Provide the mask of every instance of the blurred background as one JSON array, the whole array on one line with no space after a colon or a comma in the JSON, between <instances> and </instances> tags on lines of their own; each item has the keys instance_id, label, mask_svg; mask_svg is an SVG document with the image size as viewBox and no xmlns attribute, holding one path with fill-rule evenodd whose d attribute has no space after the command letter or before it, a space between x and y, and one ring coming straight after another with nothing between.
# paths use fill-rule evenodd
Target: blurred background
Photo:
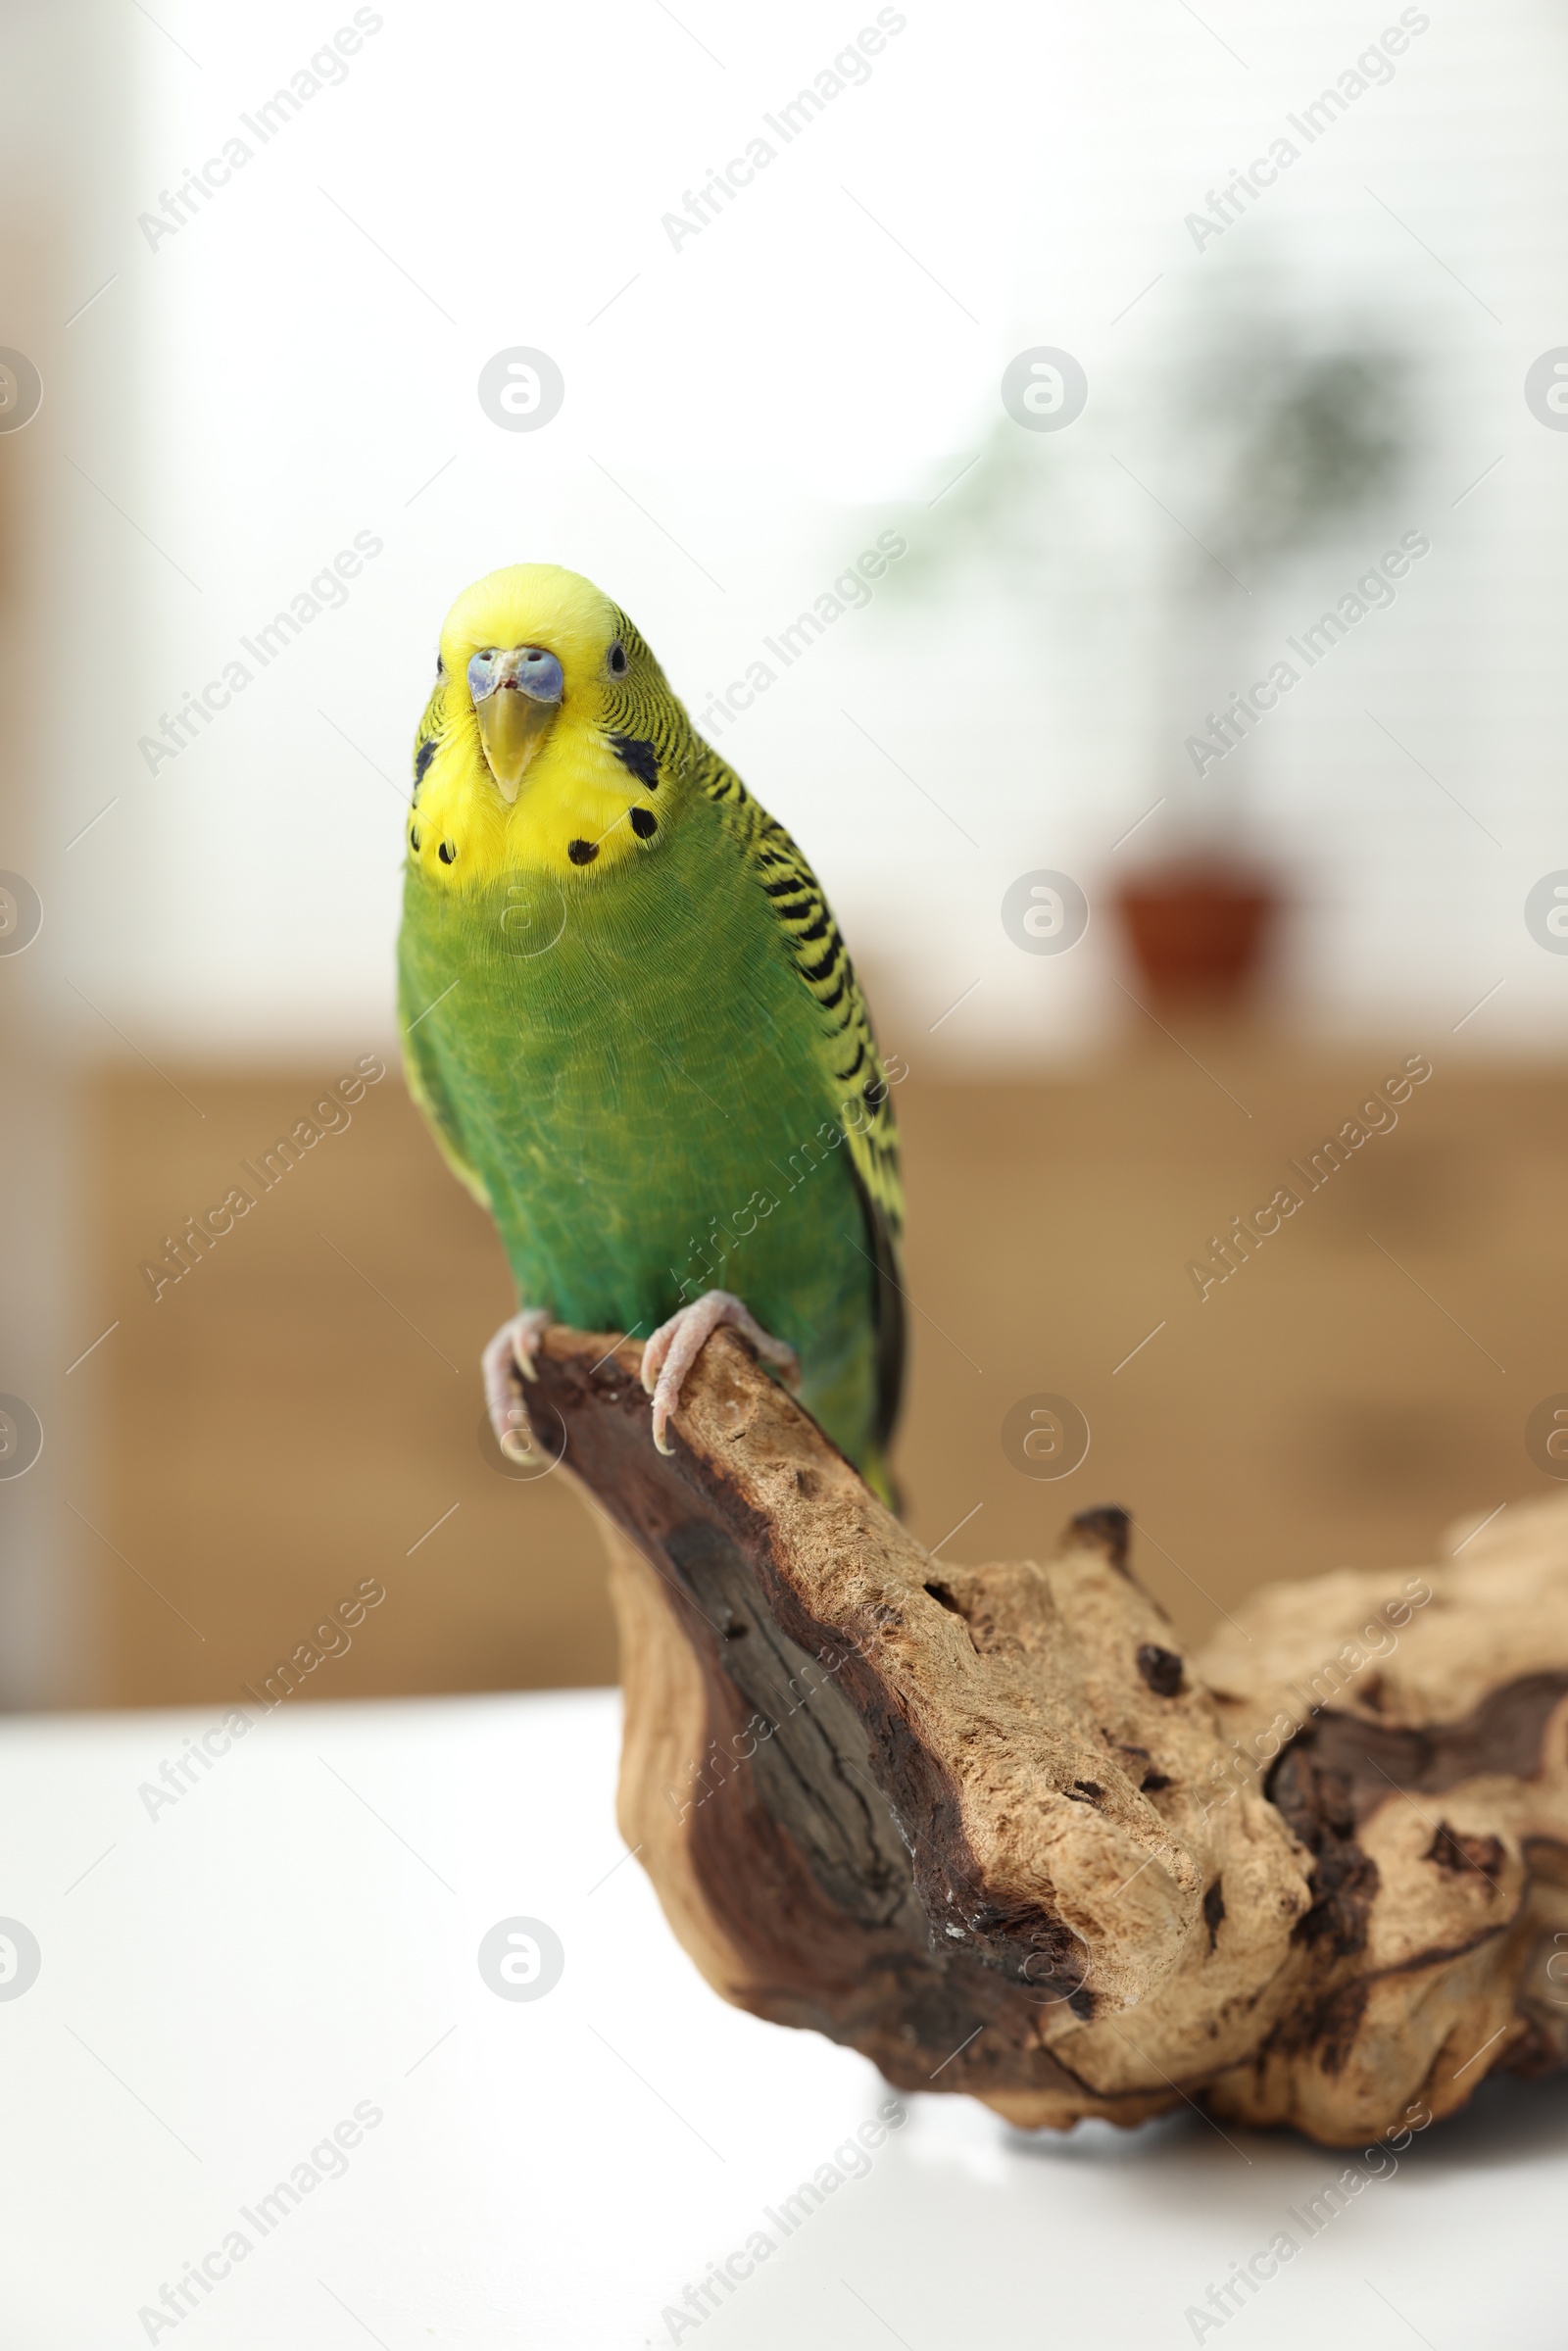
<instances>
[{"instance_id":1,"label":"blurred background","mask_svg":"<svg viewBox=\"0 0 1568 2351\"><path fill-rule=\"evenodd\" d=\"M913 1351L900 1467L914 1532L957 1559L1042 1553L1068 1513L1112 1498L1135 1513L1139 1568L1190 1639L1255 1583L1348 1563L1403 1568L1563 1470L1539 1434L1568 1377L1561 1311L1568 1124L1564 627L1568 448L1568 24L1543 1L1280 11L1252 0L937 10L612 0L587 17L501 8L77 0L5 10L5 306L0 320L0 1066L1 1070L0 1700L17 1707L243 1700L368 1579L385 1591L347 1648L295 1675L311 1696L601 1683L616 1669L596 1531L559 1480L512 1476L482 1440L477 1351L512 1302L499 1244L438 1160L401 1086L391 1015L402 816L438 623L459 588L501 563L551 559L590 574L637 617L690 710L816 863L870 988L884 1048L903 1056ZM245 1220L155 1296L145 1271L355 1065L386 1072ZM1089 1452L1019 1449L1015 1408L1049 1396L1083 1417ZM1360 1105L1419 1061L1395 1124ZM1261 1240L1254 1215L1284 1186L1302 1204Z\"/></svg>"}]
</instances>

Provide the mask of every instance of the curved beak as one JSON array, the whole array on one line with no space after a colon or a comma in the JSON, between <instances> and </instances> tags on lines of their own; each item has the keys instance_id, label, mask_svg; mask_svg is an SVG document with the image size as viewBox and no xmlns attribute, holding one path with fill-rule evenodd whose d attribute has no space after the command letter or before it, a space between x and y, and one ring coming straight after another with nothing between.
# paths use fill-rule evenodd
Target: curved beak
<instances>
[{"instance_id":1,"label":"curved beak","mask_svg":"<svg viewBox=\"0 0 1568 2351\"><path fill-rule=\"evenodd\" d=\"M539 647L521 646L500 653L487 661L478 656L470 665L469 680L483 753L498 787L508 804L515 803L524 773L548 734L564 697L564 673L556 656Z\"/></svg>"}]
</instances>

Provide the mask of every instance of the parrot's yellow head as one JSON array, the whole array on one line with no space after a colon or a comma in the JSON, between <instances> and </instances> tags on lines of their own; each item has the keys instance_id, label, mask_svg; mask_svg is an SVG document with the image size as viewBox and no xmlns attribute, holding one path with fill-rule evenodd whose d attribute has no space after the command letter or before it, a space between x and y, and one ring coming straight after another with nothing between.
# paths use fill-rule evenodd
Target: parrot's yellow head
<instances>
[{"instance_id":1,"label":"parrot's yellow head","mask_svg":"<svg viewBox=\"0 0 1568 2351\"><path fill-rule=\"evenodd\" d=\"M587 881L634 856L657 853L663 830L680 804L695 735L653 656L625 615L586 578L558 566L526 563L492 572L467 589L452 607L441 633L436 681L416 737L414 801L407 827L409 859L428 880L460 892L483 888L509 872L543 870Z\"/></svg>"}]
</instances>

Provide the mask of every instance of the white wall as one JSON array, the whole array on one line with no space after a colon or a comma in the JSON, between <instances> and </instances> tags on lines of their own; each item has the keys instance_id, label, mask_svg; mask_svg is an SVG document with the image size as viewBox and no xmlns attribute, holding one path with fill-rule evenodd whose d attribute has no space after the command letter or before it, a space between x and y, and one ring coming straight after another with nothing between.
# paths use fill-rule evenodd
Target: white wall
<instances>
[{"instance_id":1,"label":"white wall","mask_svg":"<svg viewBox=\"0 0 1568 2351\"><path fill-rule=\"evenodd\" d=\"M908 7L864 86L848 89L711 224L674 250L661 220L839 52L875 9L818 0L785 11L621 0L574 11L388 5L348 71L263 147L240 123L352 17L326 0L243 12L165 0L133 26L134 187L98 224L107 291L71 331L90 427L69 449L99 489L62 475L105 552L78 583L83 630L133 656L97 700L81 644L61 648L42 692L82 750L65 787L74 824L116 799L62 877L73 975L144 1050L269 1055L386 1035L408 751L444 608L466 580L505 561L551 558L591 573L633 612L690 703L704 704L882 527L936 531L929 504L997 428L1001 369L1022 345L1063 344L1089 370L1090 407L1067 432L1026 437L1056 501L1039 598L966 568L924 600L890 590L843 620L721 740L753 786L808 847L865 961L884 974L903 1050L974 979L983 983L923 1051L1067 1051L1124 1017L1108 922L1060 962L1018 955L997 920L1003 889L1024 867L1064 866L1096 891L1129 853L1110 846L1160 792L1184 790L1179 726L1161 696L1162 590L1188 485L1166 412L1166 358L1223 275L1292 309L1367 318L1410 346L1427 451L1388 520L1431 535L1432 558L1281 710L1247 757L1258 846L1289 862L1303 904L1290 961L1298 1016L1343 1025L1450 1024L1500 977L1465 1045L1554 1037L1568 967L1525 935L1524 890L1568 855L1562 789L1563 484L1568 439L1536 423L1521 397L1528 363L1567 335L1563 24L1542 0L1436 5L1388 86L1370 89L1226 235L1198 252L1184 219L1399 15L1350 2L1173 5ZM190 747L150 774L138 740L362 530L385 543L340 611L326 612ZM482 363L513 343L552 353L567 384L561 415L538 434L499 431L474 396ZM1303 568L1255 616L1263 643L1309 618L1388 543L1384 519ZM256 153L192 220L152 246L136 218L238 130ZM131 606L96 591L128 563L138 583ZM74 1004L92 1051L116 1040Z\"/></svg>"}]
</instances>

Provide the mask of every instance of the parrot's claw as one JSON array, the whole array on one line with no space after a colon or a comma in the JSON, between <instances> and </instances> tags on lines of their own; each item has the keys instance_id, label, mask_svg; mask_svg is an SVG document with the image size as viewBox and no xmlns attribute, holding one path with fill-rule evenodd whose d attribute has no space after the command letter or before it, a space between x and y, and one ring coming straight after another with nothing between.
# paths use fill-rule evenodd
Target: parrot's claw
<instances>
[{"instance_id":1,"label":"parrot's claw","mask_svg":"<svg viewBox=\"0 0 1568 2351\"><path fill-rule=\"evenodd\" d=\"M491 1424L500 1448L509 1459L522 1461L534 1458L534 1448L528 1420L516 1384L517 1375L531 1382L536 1381L535 1359L542 1337L554 1318L547 1309L523 1309L504 1324L485 1347L481 1360L485 1397Z\"/></svg>"},{"instance_id":2,"label":"parrot's claw","mask_svg":"<svg viewBox=\"0 0 1568 2351\"><path fill-rule=\"evenodd\" d=\"M738 1297L715 1289L677 1310L645 1344L641 1369L644 1388L653 1397L653 1435L657 1449L667 1456L673 1449L666 1440L667 1421L679 1402L684 1381L708 1338L720 1326L731 1325L750 1340L760 1359L778 1368L791 1387L799 1384L800 1366L796 1350L761 1328Z\"/></svg>"}]
</instances>

